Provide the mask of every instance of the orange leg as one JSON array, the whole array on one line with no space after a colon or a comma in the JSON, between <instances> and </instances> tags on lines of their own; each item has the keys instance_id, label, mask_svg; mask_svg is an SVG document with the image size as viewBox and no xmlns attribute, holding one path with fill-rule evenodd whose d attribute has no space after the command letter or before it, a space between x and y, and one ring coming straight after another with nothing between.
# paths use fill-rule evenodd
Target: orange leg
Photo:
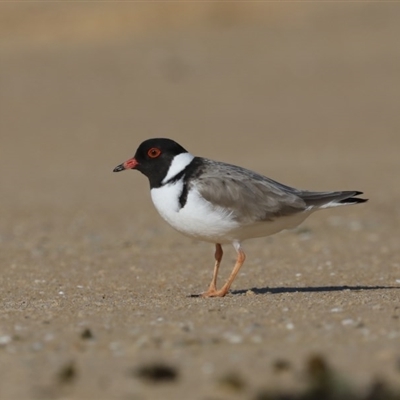
<instances>
[{"instance_id":1,"label":"orange leg","mask_svg":"<svg viewBox=\"0 0 400 400\"><path fill-rule=\"evenodd\" d=\"M234 267L228 279L225 283L220 290L216 290L215 285L213 288L212 285L217 281L215 276L215 282L213 277L209 290L202 295L204 297L224 297L228 292L233 282L237 275L245 260L245 254L241 248L239 243L234 243L234 246L237 252L237 259Z\"/></svg>"},{"instance_id":2,"label":"orange leg","mask_svg":"<svg viewBox=\"0 0 400 400\"><path fill-rule=\"evenodd\" d=\"M216 287L217 283L217 278L219 269L223 254L222 245L217 243L216 245L215 252L215 263L212 281L211 282L207 291L202 294L202 297L208 297L217 291Z\"/></svg>"}]
</instances>

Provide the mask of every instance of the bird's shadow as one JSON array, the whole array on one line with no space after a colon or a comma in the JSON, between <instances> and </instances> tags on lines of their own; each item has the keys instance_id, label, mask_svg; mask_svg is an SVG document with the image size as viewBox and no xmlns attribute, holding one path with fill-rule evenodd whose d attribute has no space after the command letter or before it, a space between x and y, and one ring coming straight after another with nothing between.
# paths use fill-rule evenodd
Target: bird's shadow
<instances>
[{"instance_id":1,"label":"bird's shadow","mask_svg":"<svg viewBox=\"0 0 400 400\"><path fill-rule=\"evenodd\" d=\"M315 292L319 293L328 292L353 291L385 290L394 289L400 289L400 286L373 286L357 285L355 286L341 285L339 286L329 286L287 287L270 287L254 288L235 290L231 291L231 294L236 295L240 295L248 293L249 291L253 293L258 295L267 294L275 294L294 293L298 292L303 293L310 293Z\"/></svg>"}]
</instances>

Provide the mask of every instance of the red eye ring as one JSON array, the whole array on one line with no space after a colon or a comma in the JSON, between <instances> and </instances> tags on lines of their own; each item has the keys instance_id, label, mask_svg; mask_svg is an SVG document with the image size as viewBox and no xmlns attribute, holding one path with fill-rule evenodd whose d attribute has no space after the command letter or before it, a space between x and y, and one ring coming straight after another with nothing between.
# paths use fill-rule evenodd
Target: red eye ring
<instances>
[{"instance_id":1,"label":"red eye ring","mask_svg":"<svg viewBox=\"0 0 400 400\"><path fill-rule=\"evenodd\" d=\"M147 153L150 158L156 158L161 154L161 150L157 148L153 148L149 149Z\"/></svg>"}]
</instances>

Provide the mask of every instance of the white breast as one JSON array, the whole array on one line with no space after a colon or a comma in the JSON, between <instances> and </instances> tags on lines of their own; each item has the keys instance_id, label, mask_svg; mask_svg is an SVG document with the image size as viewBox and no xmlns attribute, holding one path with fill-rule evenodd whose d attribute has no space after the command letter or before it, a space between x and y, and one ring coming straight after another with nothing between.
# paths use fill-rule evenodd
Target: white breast
<instances>
[{"instance_id":1,"label":"white breast","mask_svg":"<svg viewBox=\"0 0 400 400\"><path fill-rule=\"evenodd\" d=\"M186 203L182 209L179 203L179 196L181 195L183 187L183 180L178 181L158 188L151 189L151 197L156 208L164 220L165 220L174 228L185 235L202 240L212 242L227 243L232 241L228 233L239 228L239 224L229 217L229 212L219 207L212 207L210 203L203 199L196 190L192 188L189 192Z\"/></svg>"}]
</instances>

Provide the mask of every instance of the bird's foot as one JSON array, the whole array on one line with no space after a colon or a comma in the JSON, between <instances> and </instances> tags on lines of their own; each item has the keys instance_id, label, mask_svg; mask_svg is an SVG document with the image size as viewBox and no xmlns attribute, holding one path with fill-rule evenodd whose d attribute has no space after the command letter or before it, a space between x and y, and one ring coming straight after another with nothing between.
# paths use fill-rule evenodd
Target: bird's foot
<instances>
[{"instance_id":1,"label":"bird's foot","mask_svg":"<svg viewBox=\"0 0 400 400\"><path fill-rule=\"evenodd\" d=\"M221 289L219 290L214 290L216 289L210 290L210 289L205 292L201 294L200 293L200 297L206 298L213 297L224 297L228 292L228 290Z\"/></svg>"}]
</instances>

